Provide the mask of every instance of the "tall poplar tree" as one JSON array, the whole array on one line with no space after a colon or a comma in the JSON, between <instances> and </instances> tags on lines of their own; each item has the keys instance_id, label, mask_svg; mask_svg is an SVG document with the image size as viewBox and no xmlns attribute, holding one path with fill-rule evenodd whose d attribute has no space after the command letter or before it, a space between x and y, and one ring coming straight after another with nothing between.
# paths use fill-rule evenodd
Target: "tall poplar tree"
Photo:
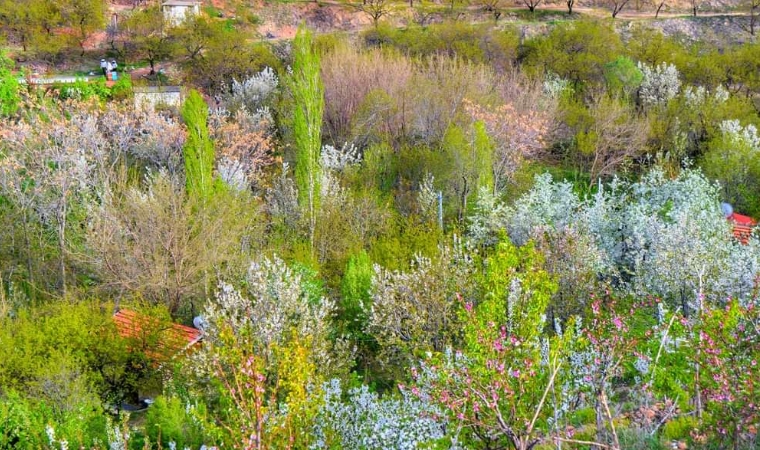
<instances>
[{"instance_id":1,"label":"tall poplar tree","mask_svg":"<svg viewBox=\"0 0 760 450\"><path fill-rule=\"evenodd\" d=\"M214 148L207 127L208 107L198 91L192 90L185 101L181 110L182 117L188 130L188 135L183 150L186 184L188 195L197 195L205 199L211 194L213 187L213 176Z\"/></svg>"},{"instance_id":2,"label":"tall poplar tree","mask_svg":"<svg viewBox=\"0 0 760 450\"><path fill-rule=\"evenodd\" d=\"M298 32L293 44L294 55L291 75L289 80L294 102L293 131L297 153L295 175L299 193L299 204L308 212L311 246L313 246L316 223L316 212L319 207L321 173L320 160L322 119L324 107L324 89L320 75L320 58L312 48L311 32L302 27Z\"/></svg>"}]
</instances>

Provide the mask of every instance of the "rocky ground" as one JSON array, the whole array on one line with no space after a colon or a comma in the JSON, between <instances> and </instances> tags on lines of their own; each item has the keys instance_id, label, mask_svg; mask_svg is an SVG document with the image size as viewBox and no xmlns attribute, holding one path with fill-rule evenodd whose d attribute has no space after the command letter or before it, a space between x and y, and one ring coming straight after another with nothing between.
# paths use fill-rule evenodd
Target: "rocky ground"
<instances>
[{"instance_id":1,"label":"rocky ground","mask_svg":"<svg viewBox=\"0 0 760 450\"><path fill-rule=\"evenodd\" d=\"M668 36L679 36L691 41L706 41L718 44L733 43L731 44L748 42L752 37L747 30L747 17L735 15L725 15L727 16L672 18L654 21L649 21L646 25L660 30Z\"/></svg>"}]
</instances>

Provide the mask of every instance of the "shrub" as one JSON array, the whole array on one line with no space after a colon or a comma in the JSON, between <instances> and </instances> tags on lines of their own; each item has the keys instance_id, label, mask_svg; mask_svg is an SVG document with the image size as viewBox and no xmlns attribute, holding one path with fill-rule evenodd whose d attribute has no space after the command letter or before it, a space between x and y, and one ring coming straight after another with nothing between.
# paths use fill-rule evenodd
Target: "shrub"
<instances>
[{"instance_id":1,"label":"shrub","mask_svg":"<svg viewBox=\"0 0 760 450\"><path fill-rule=\"evenodd\" d=\"M621 54L622 46L619 36L615 33L611 26L600 21L583 20L563 23L554 28L547 36L535 38L525 42L524 59L528 70L540 73L550 71L561 77L569 80L577 86L588 85L600 85L604 80L604 72L605 66Z\"/></svg>"},{"instance_id":2,"label":"shrub","mask_svg":"<svg viewBox=\"0 0 760 450\"><path fill-rule=\"evenodd\" d=\"M614 95L618 93L622 93L627 96L632 94L635 89L640 85L644 77L641 71L631 59L623 56L620 56L612 62L605 65L604 74L608 89Z\"/></svg>"},{"instance_id":3,"label":"shrub","mask_svg":"<svg viewBox=\"0 0 760 450\"><path fill-rule=\"evenodd\" d=\"M347 323L346 328L354 334L362 331L366 325L367 318L365 312L367 306L371 300L370 292L372 285L373 270L371 260L366 252L362 251L357 254L350 257L345 269L341 284L341 313L342 317Z\"/></svg>"},{"instance_id":4,"label":"shrub","mask_svg":"<svg viewBox=\"0 0 760 450\"><path fill-rule=\"evenodd\" d=\"M736 120L722 122L720 126L720 134L712 139L708 144L708 149L703 158L701 164L707 175L720 181L723 200L731 203L737 211L745 214L756 215L760 214L760 202L757 197L760 187L758 180L760 176L760 137L756 128L752 125L743 126Z\"/></svg>"},{"instance_id":5,"label":"shrub","mask_svg":"<svg viewBox=\"0 0 760 450\"><path fill-rule=\"evenodd\" d=\"M404 272L387 270L376 265L372 283L372 302L365 306L365 312L368 316L366 332L376 339L381 349L380 360L391 373L397 374L427 351L441 352L458 340L459 320L457 316L458 298L470 298L474 290L473 282L474 266L464 248L442 248L440 255L434 258L415 257L411 270Z\"/></svg>"},{"instance_id":6,"label":"shrub","mask_svg":"<svg viewBox=\"0 0 760 450\"><path fill-rule=\"evenodd\" d=\"M649 107L662 106L675 97L679 92L681 84L679 77L679 73L675 66L662 63L653 68L645 64L639 63L638 67L642 75L641 84L639 92L639 98L645 107Z\"/></svg>"},{"instance_id":7,"label":"shrub","mask_svg":"<svg viewBox=\"0 0 760 450\"><path fill-rule=\"evenodd\" d=\"M662 437L667 440L684 440L689 439L693 430L698 427L698 420L692 416L681 416L673 419L664 424L662 430Z\"/></svg>"},{"instance_id":8,"label":"shrub","mask_svg":"<svg viewBox=\"0 0 760 450\"><path fill-rule=\"evenodd\" d=\"M63 100L73 99L74 100L87 100L96 97L102 101L110 99L112 95L112 90L106 86L106 81L102 78L98 78L95 82L82 79L78 79L73 83L59 85L59 97ZM123 85L119 87L123 91Z\"/></svg>"},{"instance_id":9,"label":"shrub","mask_svg":"<svg viewBox=\"0 0 760 450\"><path fill-rule=\"evenodd\" d=\"M0 116L9 116L14 114L18 108L20 102L19 89L19 84L17 79L13 72L14 65L12 60L5 55L5 52L0 52Z\"/></svg>"},{"instance_id":10,"label":"shrub","mask_svg":"<svg viewBox=\"0 0 760 450\"><path fill-rule=\"evenodd\" d=\"M366 385L343 391L339 380L334 379L323 386L324 398L318 412L314 433L316 437L313 449L349 448L357 449L378 450L391 448L401 450L414 450L444 436L445 425L441 419L442 411L426 398L421 398L407 390L403 390L399 398L389 394L382 396L370 391Z\"/></svg>"},{"instance_id":11,"label":"shrub","mask_svg":"<svg viewBox=\"0 0 760 450\"><path fill-rule=\"evenodd\" d=\"M272 104L279 85L278 77L272 68L267 67L263 70L240 81L234 78L228 93L224 96L225 106L233 114L243 107L252 114Z\"/></svg>"},{"instance_id":12,"label":"shrub","mask_svg":"<svg viewBox=\"0 0 760 450\"><path fill-rule=\"evenodd\" d=\"M411 62L397 54L389 51L373 50L362 52L345 44L338 46L324 56L321 73L325 89L325 107L324 118L327 136L337 147L353 139L352 131L357 125L358 114L368 95L375 90L381 91L393 98L402 98L407 95L405 91L413 73Z\"/></svg>"},{"instance_id":13,"label":"shrub","mask_svg":"<svg viewBox=\"0 0 760 450\"><path fill-rule=\"evenodd\" d=\"M186 404L179 398L174 396L168 397L158 396L145 415L145 430L151 441L168 448L172 442L179 448L199 448L202 444L207 443L204 433L203 423L205 419L206 409L202 403Z\"/></svg>"}]
</instances>

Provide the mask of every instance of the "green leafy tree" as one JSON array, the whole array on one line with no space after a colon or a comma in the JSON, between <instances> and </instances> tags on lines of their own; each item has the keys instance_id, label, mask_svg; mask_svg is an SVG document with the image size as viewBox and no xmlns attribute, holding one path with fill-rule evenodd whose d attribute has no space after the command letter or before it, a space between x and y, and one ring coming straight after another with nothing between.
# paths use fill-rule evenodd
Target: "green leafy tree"
<instances>
[{"instance_id":1,"label":"green leafy tree","mask_svg":"<svg viewBox=\"0 0 760 450\"><path fill-rule=\"evenodd\" d=\"M156 63L171 57L175 51L175 40L173 35L165 32L162 14L158 7L134 11L125 21L124 25L129 42L127 46L131 57L146 61L150 66L150 74L154 76Z\"/></svg>"},{"instance_id":2,"label":"green leafy tree","mask_svg":"<svg viewBox=\"0 0 760 450\"><path fill-rule=\"evenodd\" d=\"M54 30L64 24L61 7L63 2L54 2L47 0L30 0L24 1L6 0L0 3L0 29L4 30L10 41L20 45L23 51L32 50L49 50L52 46L58 49L64 44L59 36L55 36Z\"/></svg>"},{"instance_id":3,"label":"green leafy tree","mask_svg":"<svg viewBox=\"0 0 760 450\"><path fill-rule=\"evenodd\" d=\"M458 307L462 330L462 345L449 354L436 355L419 371L412 370L420 390L427 393L447 411L453 426L462 431L460 438L466 439L470 448L513 448L517 450L529 450L544 442L549 420L557 417L549 395L562 376L563 350L568 344L569 333L551 338L543 336L546 308L556 286L547 273L541 269L542 259L531 244L518 248L505 239L499 244L495 254L487 262L479 281L485 295L475 303L462 298Z\"/></svg>"},{"instance_id":4,"label":"green leafy tree","mask_svg":"<svg viewBox=\"0 0 760 450\"><path fill-rule=\"evenodd\" d=\"M473 131L474 135L473 142L474 152L476 159L476 163L478 166L478 185L479 189L486 189L493 192L494 186L493 161L494 143L487 131L484 121L477 121L473 126Z\"/></svg>"},{"instance_id":5,"label":"green leafy tree","mask_svg":"<svg viewBox=\"0 0 760 450\"><path fill-rule=\"evenodd\" d=\"M67 0L60 3L61 12L65 25L69 26L74 32L73 36L81 50L81 54L84 55L85 49L85 44L92 34L103 29L105 25L106 2L99 0Z\"/></svg>"},{"instance_id":6,"label":"green leafy tree","mask_svg":"<svg viewBox=\"0 0 760 450\"><path fill-rule=\"evenodd\" d=\"M760 140L756 127L750 125L743 128L738 121L724 121L721 125L720 134L711 140L702 161L702 167L707 175L720 181L724 200L733 204L737 211L754 215L760 213L760 201L758 197L760 190Z\"/></svg>"},{"instance_id":7,"label":"green leafy tree","mask_svg":"<svg viewBox=\"0 0 760 450\"><path fill-rule=\"evenodd\" d=\"M188 136L183 151L187 191L189 195L196 195L202 198L206 198L212 193L213 185L214 147L207 128L208 108L198 91L192 90L185 101L181 111L183 119L188 129Z\"/></svg>"},{"instance_id":8,"label":"green leafy tree","mask_svg":"<svg viewBox=\"0 0 760 450\"><path fill-rule=\"evenodd\" d=\"M643 75L641 71L631 59L625 56L621 56L613 61L605 65L604 74L609 91L614 94L621 93L627 96L631 95L636 88L640 85L643 80Z\"/></svg>"},{"instance_id":9,"label":"green leafy tree","mask_svg":"<svg viewBox=\"0 0 760 450\"><path fill-rule=\"evenodd\" d=\"M449 127L443 137L442 147L442 160L437 164L441 169L433 173L445 183L447 190L443 192L445 197L455 199L456 205L457 218L460 222L464 220L467 213L470 199L483 187L493 192L494 187L493 162L494 144L487 132L485 123L477 120L473 125L471 132L467 133L460 127L453 125Z\"/></svg>"},{"instance_id":10,"label":"green leafy tree","mask_svg":"<svg viewBox=\"0 0 760 450\"><path fill-rule=\"evenodd\" d=\"M234 30L223 29L221 33L201 38L196 35L193 39L183 36L177 38L181 49L181 54L187 57L181 64L187 81L210 93L220 93L229 92L231 79L235 79L241 82L269 67L276 69L281 68L281 63L266 44L249 44L247 34ZM192 51L202 46L201 50L191 59Z\"/></svg>"},{"instance_id":11,"label":"green leafy tree","mask_svg":"<svg viewBox=\"0 0 760 450\"><path fill-rule=\"evenodd\" d=\"M220 40L227 40L231 37L226 35L230 32L226 28L224 22L214 21L202 16L186 18L178 27L174 27L171 32L176 40L177 46L181 53L187 60L192 61L201 58L206 50Z\"/></svg>"},{"instance_id":12,"label":"green leafy tree","mask_svg":"<svg viewBox=\"0 0 760 450\"><path fill-rule=\"evenodd\" d=\"M12 70L14 66L13 61L0 51L0 116L9 116L14 114L18 108L20 100L19 93L19 84L17 79Z\"/></svg>"},{"instance_id":13,"label":"green leafy tree","mask_svg":"<svg viewBox=\"0 0 760 450\"><path fill-rule=\"evenodd\" d=\"M186 403L182 398L175 396L159 396L146 414L146 431L152 442L162 445L168 448L172 446L171 441L179 448L199 448L204 444L206 436L204 432L207 412L205 405L197 400L190 404Z\"/></svg>"},{"instance_id":14,"label":"green leafy tree","mask_svg":"<svg viewBox=\"0 0 760 450\"><path fill-rule=\"evenodd\" d=\"M525 45L525 64L529 70L541 72L550 71L575 83L576 86L600 84L604 81L604 73L605 65L613 61L623 48L619 37L609 24L597 21L583 20L570 23L564 23L556 27L546 36L527 41Z\"/></svg>"},{"instance_id":15,"label":"green leafy tree","mask_svg":"<svg viewBox=\"0 0 760 450\"><path fill-rule=\"evenodd\" d=\"M293 131L297 155L295 176L299 192L299 202L302 208L306 210L309 223L311 245L313 247L317 213L320 201L321 167L320 160L322 119L324 107L324 88L321 80L319 55L312 49L312 37L308 30L300 28L294 42L294 58L290 83L294 104Z\"/></svg>"},{"instance_id":16,"label":"green leafy tree","mask_svg":"<svg viewBox=\"0 0 760 450\"><path fill-rule=\"evenodd\" d=\"M341 285L342 305L342 314L347 322L346 328L354 333L360 333L366 324L367 319L365 311L365 307L370 304L371 298L370 291L372 287L372 280L374 273L371 260L369 256L364 250L350 258L347 264Z\"/></svg>"}]
</instances>

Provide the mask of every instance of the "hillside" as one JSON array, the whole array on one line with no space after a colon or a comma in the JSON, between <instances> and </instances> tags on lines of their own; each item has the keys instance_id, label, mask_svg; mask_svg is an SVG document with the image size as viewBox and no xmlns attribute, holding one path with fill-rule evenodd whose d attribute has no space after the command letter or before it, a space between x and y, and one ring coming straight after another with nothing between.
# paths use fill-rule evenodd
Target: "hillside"
<instances>
[{"instance_id":1,"label":"hillside","mask_svg":"<svg viewBox=\"0 0 760 450\"><path fill-rule=\"evenodd\" d=\"M757 450L760 442L760 50L748 11L717 4L693 17L673 6L658 13L631 3L548 5L529 0L522 4L366 0L359 3L191 1L0 0L0 342L0 449L182 450Z\"/></svg>"}]
</instances>

